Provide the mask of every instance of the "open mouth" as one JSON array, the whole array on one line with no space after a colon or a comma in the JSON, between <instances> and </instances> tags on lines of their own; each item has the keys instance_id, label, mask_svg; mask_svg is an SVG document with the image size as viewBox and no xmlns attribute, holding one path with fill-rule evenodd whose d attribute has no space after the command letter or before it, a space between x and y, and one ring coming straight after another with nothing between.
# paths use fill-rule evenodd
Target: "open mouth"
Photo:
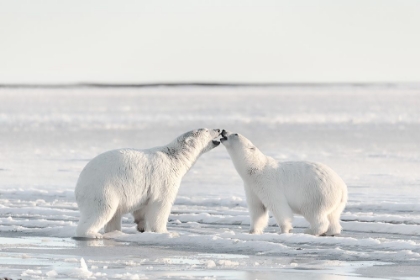
<instances>
[{"instance_id":1,"label":"open mouth","mask_svg":"<svg viewBox=\"0 0 420 280\"><path fill-rule=\"evenodd\" d=\"M220 141L216 140L212 140L212 143L216 146L218 146L220 143Z\"/></svg>"}]
</instances>

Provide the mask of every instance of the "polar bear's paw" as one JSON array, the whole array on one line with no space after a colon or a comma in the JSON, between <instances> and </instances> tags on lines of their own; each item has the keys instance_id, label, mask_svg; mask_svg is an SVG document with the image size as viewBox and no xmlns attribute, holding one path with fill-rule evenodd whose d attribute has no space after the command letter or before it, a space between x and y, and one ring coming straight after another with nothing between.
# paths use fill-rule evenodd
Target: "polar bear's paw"
<instances>
[{"instance_id":1,"label":"polar bear's paw","mask_svg":"<svg viewBox=\"0 0 420 280\"><path fill-rule=\"evenodd\" d=\"M254 234L258 235L263 234L263 229L250 229L249 234Z\"/></svg>"},{"instance_id":2,"label":"polar bear's paw","mask_svg":"<svg viewBox=\"0 0 420 280\"><path fill-rule=\"evenodd\" d=\"M136 227L138 232L142 233L145 232L145 226L143 225L137 225L137 227Z\"/></svg>"},{"instance_id":3,"label":"polar bear's paw","mask_svg":"<svg viewBox=\"0 0 420 280\"><path fill-rule=\"evenodd\" d=\"M329 228L327 232L325 234L328 236L336 236L341 234L342 228L339 222L334 222L336 223L331 223Z\"/></svg>"},{"instance_id":4,"label":"polar bear's paw","mask_svg":"<svg viewBox=\"0 0 420 280\"><path fill-rule=\"evenodd\" d=\"M318 229L314 229L316 230L309 228L305 230L304 233L309 235L320 236L326 236L326 232L323 232Z\"/></svg>"}]
</instances>

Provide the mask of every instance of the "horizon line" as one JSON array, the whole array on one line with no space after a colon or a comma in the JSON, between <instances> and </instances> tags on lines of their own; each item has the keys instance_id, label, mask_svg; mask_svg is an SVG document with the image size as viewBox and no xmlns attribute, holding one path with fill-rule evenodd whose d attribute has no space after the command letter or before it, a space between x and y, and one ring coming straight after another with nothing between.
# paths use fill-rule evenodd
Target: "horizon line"
<instances>
[{"instance_id":1,"label":"horizon line","mask_svg":"<svg viewBox=\"0 0 420 280\"><path fill-rule=\"evenodd\" d=\"M325 87L342 86L365 87L377 86L394 87L403 86L401 85L410 86L416 85L420 87L420 82L284 82L286 83L278 82L261 82L263 83L255 82L250 83L242 82L167 82L145 83L112 83L90 82L78 82L74 83L0 83L0 88L81 88L85 87L92 88L135 88L158 87L186 87L190 86L203 87Z\"/></svg>"}]
</instances>

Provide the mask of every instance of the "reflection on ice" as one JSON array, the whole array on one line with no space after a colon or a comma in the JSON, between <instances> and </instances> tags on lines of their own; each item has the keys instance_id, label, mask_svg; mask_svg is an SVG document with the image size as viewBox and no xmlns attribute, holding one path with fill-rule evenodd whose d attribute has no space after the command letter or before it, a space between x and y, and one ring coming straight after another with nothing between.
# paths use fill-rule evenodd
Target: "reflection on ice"
<instances>
[{"instance_id":1,"label":"reflection on ice","mask_svg":"<svg viewBox=\"0 0 420 280\"><path fill-rule=\"evenodd\" d=\"M82 247L96 247L109 246L113 246L128 245L128 243L115 241L115 240L107 238L99 239L88 238L80 237L72 237L72 238L75 242L75 246Z\"/></svg>"}]
</instances>

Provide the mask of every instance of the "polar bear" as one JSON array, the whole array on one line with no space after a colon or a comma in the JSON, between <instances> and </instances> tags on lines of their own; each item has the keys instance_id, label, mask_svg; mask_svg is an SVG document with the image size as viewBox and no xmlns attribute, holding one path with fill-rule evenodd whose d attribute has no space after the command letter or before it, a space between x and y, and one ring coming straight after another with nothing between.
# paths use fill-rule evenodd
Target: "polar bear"
<instances>
[{"instance_id":1,"label":"polar bear","mask_svg":"<svg viewBox=\"0 0 420 280\"><path fill-rule=\"evenodd\" d=\"M160 233L167 232L166 226L169 214L179 188L182 178L193 165L200 155L214 148L220 144L218 140L220 133L220 129L197 129L183 134L167 145L144 150L126 149L112 150L99 155L90 161L81 172L75 190L75 196L81 215L76 232L77 237L102 238L102 234L97 232L104 226L105 233L121 229L121 218L123 214L132 213L137 224L137 228L140 232L149 231Z\"/></svg>"},{"instance_id":2,"label":"polar bear","mask_svg":"<svg viewBox=\"0 0 420 280\"><path fill-rule=\"evenodd\" d=\"M345 207L347 200L347 186L339 176L329 167L321 163L301 162L278 162L272 158L265 155L246 138L242 135L222 130L221 142L226 148L237 171L243 180L251 221L250 234L261 234L268 223L267 209L271 211L281 229L281 233L289 233L292 228L293 213L301 215L310 223L310 228L305 233L316 235L336 235L341 233L340 216Z\"/></svg>"}]
</instances>

